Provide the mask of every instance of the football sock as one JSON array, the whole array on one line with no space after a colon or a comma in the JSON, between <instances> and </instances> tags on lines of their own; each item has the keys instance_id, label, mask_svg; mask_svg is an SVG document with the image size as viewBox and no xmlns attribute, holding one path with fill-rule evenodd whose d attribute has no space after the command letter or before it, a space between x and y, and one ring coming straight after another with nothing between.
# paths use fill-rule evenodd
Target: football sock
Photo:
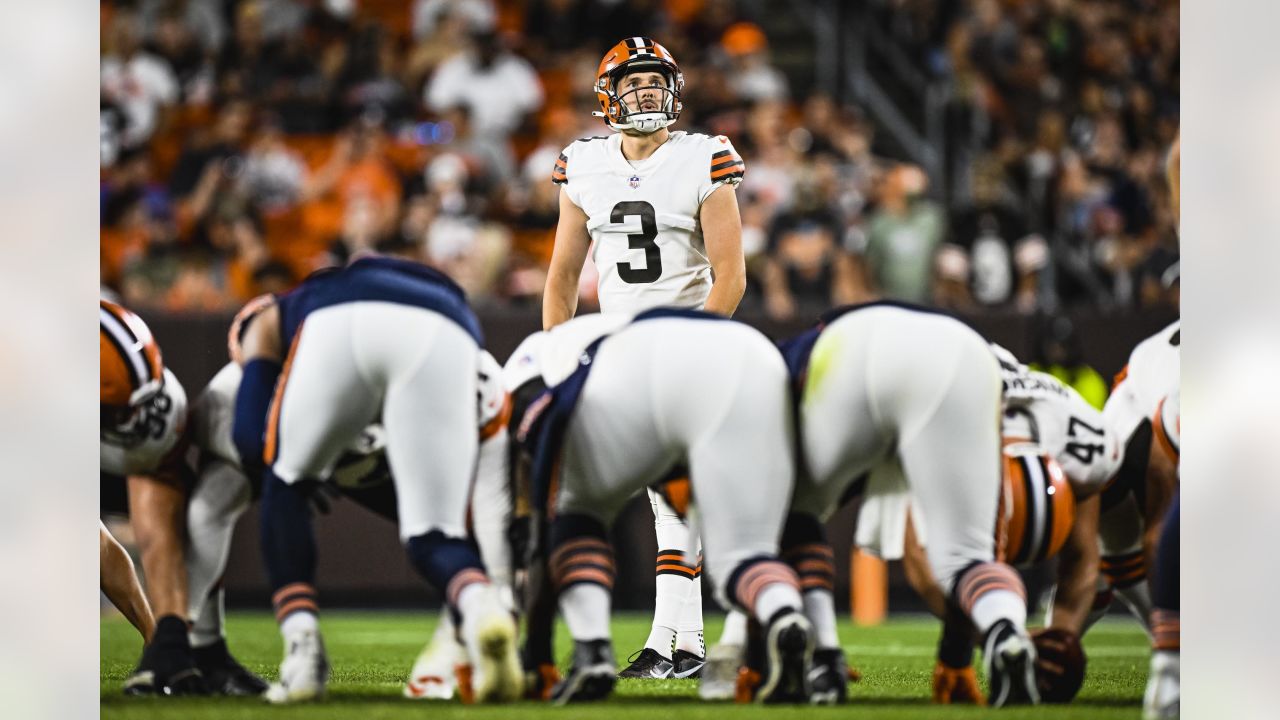
<instances>
[{"instance_id":1,"label":"football sock","mask_svg":"<svg viewBox=\"0 0 1280 720\"><path fill-rule=\"evenodd\" d=\"M473 543L466 538L446 536L441 530L433 530L424 534L411 537L406 544L406 550L415 569L435 588L444 594L448 605L456 611L459 607L458 600L460 592L473 582L488 582L483 565Z\"/></svg>"},{"instance_id":2,"label":"football sock","mask_svg":"<svg viewBox=\"0 0 1280 720\"><path fill-rule=\"evenodd\" d=\"M694 579L690 584L690 592L683 605L680 624L677 634L675 646L677 650L682 650L700 656L705 656L705 647L703 637L703 623L701 581L701 563L699 563Z\"/></svg>"},{"instance_id":3,"label":"football sock","mask_svg":"<svg viewBox=\"0 0 1280 720\"><path fill-rule=\"evenodd\" d=\"M723 628L719 643L725 645L745 646L747 637L747 629L748 619L746 615L737 609L731 609L725 619Z\"/></svg>"},{"instance_id":4,"label":"football sock","mask_svg":"<svg viewBox=\"0 0 1280 720\"><path fill-rule=\"evenodd\" d=\"M261 503L261 536L260 543L271 586L277 590L293 583L313 584L316 564L316 549L309 501L297 484L287 484L269 469L264 472L263 493Z\"/></svg>"},{"instance_id":5,"label":"football sock","mask_svg":"<svg viewBox=\"0 0 1280 720\"><path fill-rule=\"evenodd\" d=\"M761 623L766 623L780 611L786 609L798 610L804 606L796 587L784 582L776 582L768 585L761 590L755 604L755 616Z\"/></svg>"},{"instance_id":6,"label":"football sock","mask_svg":"<svg viewBox=\"0 0 1280 720\"><path fill-rule=\"evenodd\" d=\"M287 637L299 632L310 631L314 631L318 629L318 615L313 612L303 611L299 611L289 614L280 624L280 628L282 636Z\"/></svg>"},{"instance_id":7,"label":"football sock","mask_svg":"<svg viewBox=\"0 0 1280 720\"><path fill-rule=\"evenodd\" d=\"M591 516L570 513L557 516L552 523L550 533L551 553L547 564L555 586L559 592L559 604L573 638L578 642L610 638L610 607L614 578L614 563L605 525Z\"/></svg>"},{"instance_id":8,"label":"football sock","mask_svg":"<svg viewBox=\"0 0 1280 720\"><path fill-rule=\"evenodd\" d=\"M190 642L193 648L205 647L213 645L225 637L224 620L224 591L220 583L205 600L199 613L196 617L188 634Z\"/></svg>"},{"instance_id":9,"label":"football sock","mask_svg":"<svg viewBox=\"0 0 1280 720\"><path fill-rule=\"evenodd\" d=\"M836 625L836 620L833 594L826 590L808 590L803 595L803 605L805 614L815 629L816 647L820 649L840 648Z\"/></svg>"},{"instance_id":10,"label":"football sock","mask_svg":"<svg viewBox=\"0 0 1280 720\"><path fill-rule=\"evenodd\" d=\"M996 562L982 562L973 564L960 573L955 584L954 596L960 607L971 619L979 632L985 635L990 628L1002 619L1011 621L1017 628L1026 628L1026 604L1025 589L1019 576L1011 566Z\"/></svg>"},{"instance_id":11,"label":"football sock","mask_svg":"<svg viewBox=\"0 0 1280 720\"><path fill-rule=\"evenodd\" d=\"M685 622L686 605L692 593L692 587L699 575L700 564L690 561L695 554L690 547L690 534L688 526L659 494L650 489L649 493L654 519L655 533L659 549L655 566L655 608L651 631L645 645L667 658L671 657L677 634ZM699 594L697 630L701 630L701 607Z\"/></svg>"},{"instance_id":12,"label":"football sock","mask_svg":"<svg viewBox=\"0 0 1280 720\"><path fill-rule=\"evenodd\" d=\"M578 583L561 592L559 603L571 636L579 641L605 639L610 637L610 593L602 586L592 583Z\"/></svg>"}]
</instances>

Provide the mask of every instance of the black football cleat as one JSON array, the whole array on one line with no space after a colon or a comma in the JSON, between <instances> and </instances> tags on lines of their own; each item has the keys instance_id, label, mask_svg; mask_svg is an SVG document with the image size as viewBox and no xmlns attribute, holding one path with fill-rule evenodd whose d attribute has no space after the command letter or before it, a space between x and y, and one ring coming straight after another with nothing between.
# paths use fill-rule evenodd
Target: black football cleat
<instances>
[{"instance_id":1,"label":"black football cleat","mask_svg":"<svg viewBox=\"0 0 1280 720\"><path fill-rule=\"evenodd\" d=\"M609 696L616 682L616 665L610 641L605 639L586 641L575 641L575 645L572 666L567 676L552 689L551 699L554 704L561 705L573 702L586 702L602 700Z\"/></svg>"},{"instance_id":2,"label":"black football cleat","mask_svg":"<svg viewBox=\"0 0 1280 720\"><path fill-rule=\"evenodd\" d=\"M192 652L197 668L201 673L210 692L217 695L240 697L258 696L266 692L268 686L267 682L240 664L229 652L225 640L220 640L210 646L194 648Z\"/></svg>"},{"instance_id":3,"label":"black football cleat","mask_svg":"<svg viewBox=\"0 0 1280 720\"><path fill-rule=\"evenodd\" d=\"M849 675L843 651L837 647L814 650L812 667L809 673L810 684L812 689L811 701L815 704L843 704L847 699L847 686Z\"/></svg>"},{"instance_id":4,"label":"black football cleat","mask_svg":"<svg viewBox=\"0 0 1280 720\"><path fill-rule=\"evenodd\" d=\"M625 669L617 674L617 678L634 679L666 679L672 677L674 666L672 660L663 656L657 651L646 647L630 658L630 665Z\"/></svg>"},{"instance_id":5,"label":"black football cleat","mask_svg":"<svg viewBox=\"0 0 1280 720\"><path fill-rule=\"evenodd\" d=\"M810 623L799 610L783 609L773 616L764 632L765 663L761 683L754 697L754 701L769 704L789 703L793 704L810 703L812 692L809 677L809 672L813 662L814 640Z\"/></svg>"},{"instance_id":6,"label":"black football cleat","mask_svg":"<svg viewBox=\"0 0 1280 720\"><path fill-rule=\"evenodd\" d=\"M169 615L158 619L151 643L145 647L137 669L125 681L123 691L128 696L146 696L151 695L166 696L209 695L203 676L195 664L187 637L187 624L176 616Z\"/></svg>"},{"instance_id":7,"label":"black football cleat","mask_svg":"<svg viewBox=\"0 0 1280 720\"><path fill-rule=\"evenodd\" d=\"M676 650L673 655L672 662L673 668L670 676L675 679L692 679L699 678L706 662L705 658L685 650Z\"/></svg>"},{"instance_id":8,"label":"black football cleat","mask_svg":"<svg viewBox=\"0 0 1280 720\"><path fill-rule=\"evenodd\" d=\"M997 708L1013 705L1039 704L1040 698L1035 675L1036 650L1033 642L1027 633L1018 629L1009 620L1000 620L988 631L984 643L984 657L989 685L988 702L990 707Z\"/></svg>"}]
</instances>

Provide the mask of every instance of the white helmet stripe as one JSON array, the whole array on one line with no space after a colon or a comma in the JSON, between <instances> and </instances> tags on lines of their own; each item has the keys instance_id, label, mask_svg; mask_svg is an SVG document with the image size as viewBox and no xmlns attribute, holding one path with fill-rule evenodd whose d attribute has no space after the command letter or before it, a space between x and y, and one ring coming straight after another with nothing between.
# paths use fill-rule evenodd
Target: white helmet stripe
<instances>
[{"instance_id":1,"label":"white helmet stripe","mask_svg":"<svg viewBox=\"0 0 1280 720\"><path fill-rule=\"evenodd\" d=\"M100 306L100 323L101 327L121 350L126 365L130 370L136 391L144 385L151 379L146 359L144 355L143 344L120 319L106 309Z\"/></svg>"},{"instance_id":2,"label":"white helmet stripe","mask_svg":"<svg viewBox=\"0 0 1280 720\"><path fill-rule=\"evenodd\" d=\"M1027 481L1027 520L1031 531L1024 542L1026 561L1034 561L1046 535L1046 491L1048 480L1044 475L1042 465L1032 457L1024 457L1021 461Z\"/></svg>"}]
</instances>

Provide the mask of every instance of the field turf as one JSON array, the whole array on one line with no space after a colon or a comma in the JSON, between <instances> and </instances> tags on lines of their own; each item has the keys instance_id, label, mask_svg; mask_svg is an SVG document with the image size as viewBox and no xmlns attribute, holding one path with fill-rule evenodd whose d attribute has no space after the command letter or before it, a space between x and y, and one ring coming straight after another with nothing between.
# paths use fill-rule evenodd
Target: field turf
<instances>
[{"instance_id":1,"label":"field turf","mask_svg":"<svg viewBox=\"0 0 1280 720\"><path fill-rule=\"evenodd\" d=\"M137 660L141 642L132 627L118 617L104 618L101 624L101 717L105 719L168 718L186 720L260 718L281 718L378 720L385 718L618 718L652 720L729 720L733 718L782 718L853 717L896 719L993 717L997 714L984 708L942 707L927 704L938 624L930 618L909 616L896 618L878 628L857 628L842 623L840 634L851 663L862 671L864 680L851 686L851 705L838 708L752 707L697 702L695 681L621 681L608 705L584 705L561 708L528 703L511 706L465 707L460 704L403 700L399 692L407 671L435 625L433 613L327 612L321 619L333 672L327 701L319 705L271 707L256 699L193 698L189 699L124 698L119 689ZM1073 705L1001 711L997 716L1003 720L1019 718L1138 718L1146 673L1149 645L1138 626L1127 618L1101 622L1084 641L1090 663L1085 686ZM232 650L247 667L272 679L281 656L281 641L269 613L231 613L227 631ZM621 663L645 641L649 616L618 615L614 623L615 646ZM722 617L708 617L708 639L718 636ZM570 646L562 627L556 650L565 657Z\"/></svg>"}]
</instances>

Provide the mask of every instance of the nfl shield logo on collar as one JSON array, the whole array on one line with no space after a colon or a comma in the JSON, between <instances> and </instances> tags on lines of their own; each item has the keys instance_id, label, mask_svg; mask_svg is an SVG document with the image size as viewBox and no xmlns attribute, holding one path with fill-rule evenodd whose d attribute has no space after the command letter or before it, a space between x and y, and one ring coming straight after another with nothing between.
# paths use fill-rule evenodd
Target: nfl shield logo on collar
<instances>
[{"instance_id":1,"label":"nfl shield logo on collar","mask_svg":"<svg viewBox=\"0 0 1280 720\"><path fill-rule=\"evenodd\" d=\"M629 184L632 189L636 189L639 186L641 179L638 175L632 175L629 180Z\"/></svg>"}]
</instances>

